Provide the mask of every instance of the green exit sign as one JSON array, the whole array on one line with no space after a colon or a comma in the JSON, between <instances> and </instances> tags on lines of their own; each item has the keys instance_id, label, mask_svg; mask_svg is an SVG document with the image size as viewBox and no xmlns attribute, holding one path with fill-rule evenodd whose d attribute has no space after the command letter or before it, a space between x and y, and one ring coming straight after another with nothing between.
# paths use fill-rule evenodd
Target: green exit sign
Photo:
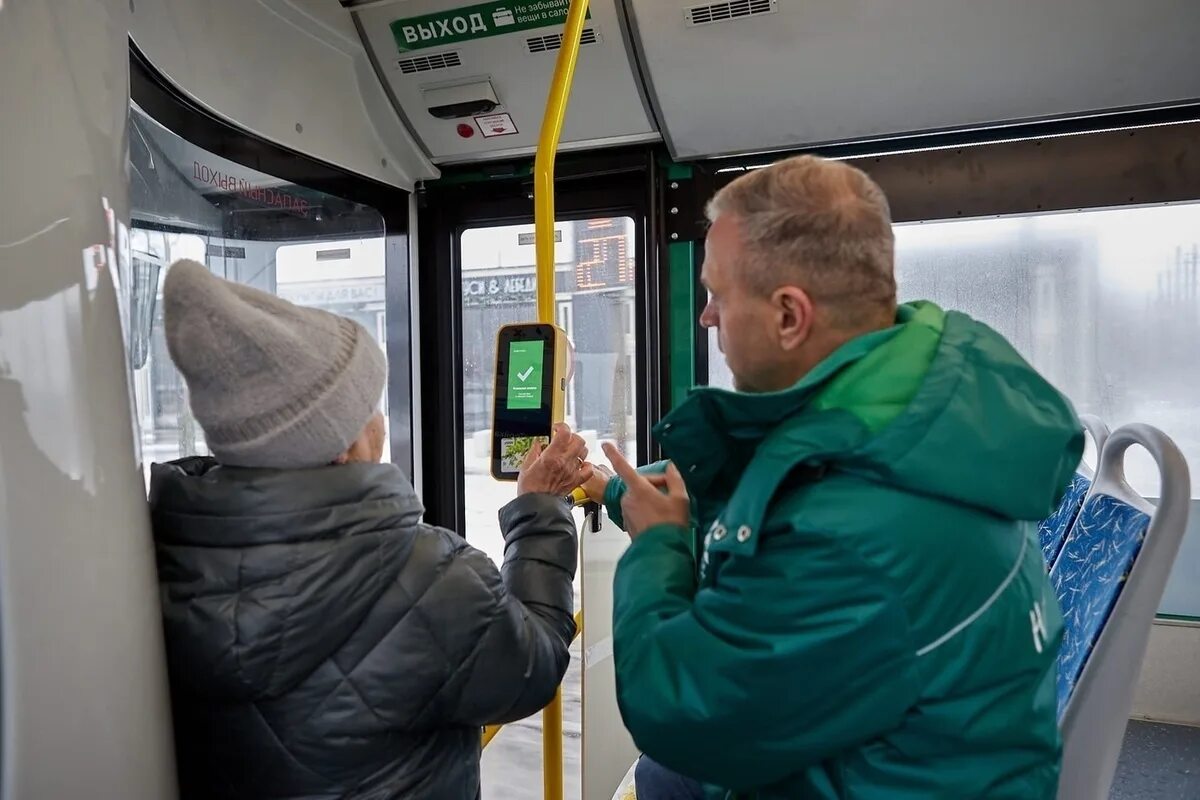
<instances>
[{"instance_id":1,"label":"green exit sign","mask_svg":"<svg viewBox=\"0 0 1200 800\"><path fill-rule=\"evenodd\" d=\"M570 0L524 0L517 2L499 0L415 17L398 19L389 24L400 53L476 39L539 28L564 25L569 11ZM586 16L590 19L590 8Z\"/></svg>"}]
</instances>

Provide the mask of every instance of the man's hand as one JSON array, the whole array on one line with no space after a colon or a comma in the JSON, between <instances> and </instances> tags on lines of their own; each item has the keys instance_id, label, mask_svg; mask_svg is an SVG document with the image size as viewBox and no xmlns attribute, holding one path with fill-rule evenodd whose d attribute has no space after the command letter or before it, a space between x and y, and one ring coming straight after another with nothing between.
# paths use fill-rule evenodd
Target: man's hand
<instances>
[{"instance_id":1,"label":"man's hand","mask_svg":"<svg viewBox=\"0 0 1200 800\"><path fill-rule=\"evenodd\" d=\"M534 442L524 460L517 481L518 496L533 493L549 493L564 497L593 477L593 467L586 463L587 449L585 442L580 436L573 434L567 424L554 425L551 444L543 450L541 442Z\"/></svg>"},{"instance_id":2,"label":"man's hand","mask_svg":"<svg viewBox=\"0 0 1200 800\"><path fill-rule=\"evenodd\" d=\"M607 466L596 464L591 464L593 471L592 477L581 485L589 500L594 503L603 504L608 485L613 476L613 472Z\"/></svg>"},{"instance_id":3,"label":"man's hand","mask_svg":"<svg viewBox=\"0 0 1200 800\"><path fill-rule=\"evenodd\" d=\"M690 502L683 479L673 463L668 464L665 475L648 477L640 475L610 443L604 443L603 448L616 473L625 482L626 490L621 502L621 507L626 529L632 539L648 529L660 525L669 524L687 528L690 524Z\"/></svg>"}]
</instances>

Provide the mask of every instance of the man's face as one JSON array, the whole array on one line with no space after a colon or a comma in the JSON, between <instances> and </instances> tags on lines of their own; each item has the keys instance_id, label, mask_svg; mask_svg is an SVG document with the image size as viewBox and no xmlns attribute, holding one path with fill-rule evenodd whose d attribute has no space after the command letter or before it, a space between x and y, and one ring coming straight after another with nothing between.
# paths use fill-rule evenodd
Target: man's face
<instances>
[{"instance_id":1,"label":"man's face","mask_svg":"<svg viewBox=\"0 0 1200 800\"><path fill-rule=\"evenodd\" d=\"M702 326L717 329L718 344L734 377L735 386L739 391L752 392L770 391L779 387L775 386L779 363L783 355L778 336L778 312L770 298L754 291L742 272L745 261L737 219L729 214L723 214L716 219L708 232L701 280L709 294L709 300L699 319Z\"/></svg>"}]
</instances>

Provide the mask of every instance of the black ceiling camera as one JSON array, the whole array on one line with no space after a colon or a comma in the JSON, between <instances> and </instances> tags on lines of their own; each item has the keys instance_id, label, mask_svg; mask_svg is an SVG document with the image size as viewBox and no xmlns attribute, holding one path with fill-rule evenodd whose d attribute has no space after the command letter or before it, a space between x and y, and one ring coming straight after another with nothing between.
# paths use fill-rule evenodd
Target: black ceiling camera
<instances>
[{"instance_id":1,"label":"black ceiling camera","mask_svg":"<svg viewBox=\"0 0 1200 800\"><path fill-rule=\"evenodd\" d=\"M443 87L424 89L422 93L425 104L430 114L440 119L452 120L491 112L500 105L490 80L477 80L469 83Z\"/></svg>"}]
</instances>

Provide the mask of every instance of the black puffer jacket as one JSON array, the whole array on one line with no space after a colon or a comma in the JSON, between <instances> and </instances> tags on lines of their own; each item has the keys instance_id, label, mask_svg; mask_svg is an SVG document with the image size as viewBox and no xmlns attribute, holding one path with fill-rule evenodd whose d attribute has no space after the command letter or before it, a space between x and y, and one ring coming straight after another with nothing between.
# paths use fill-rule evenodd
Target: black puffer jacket
<instances>
[{"instance_id":1,"label":"black puffer jacket","mask_svg":"<svg viewBox=\"0 0 1200 800\"><path fill-rule=\"evenodd\" d=\"M471 800L479 796L480 725L528 717L549 702L567 667L569 642L574 634L572 583L577 561L576 531L565 501L545 494L521 497L499 512L507 551L502 569L456 534L419 523L421 507L409 483L395 466L358 464L287 472L219 467L212 459L196 458L154 467L150 497L158 559L182 796L207 800L250 798Z\"/></svg>"}]
</instances>

